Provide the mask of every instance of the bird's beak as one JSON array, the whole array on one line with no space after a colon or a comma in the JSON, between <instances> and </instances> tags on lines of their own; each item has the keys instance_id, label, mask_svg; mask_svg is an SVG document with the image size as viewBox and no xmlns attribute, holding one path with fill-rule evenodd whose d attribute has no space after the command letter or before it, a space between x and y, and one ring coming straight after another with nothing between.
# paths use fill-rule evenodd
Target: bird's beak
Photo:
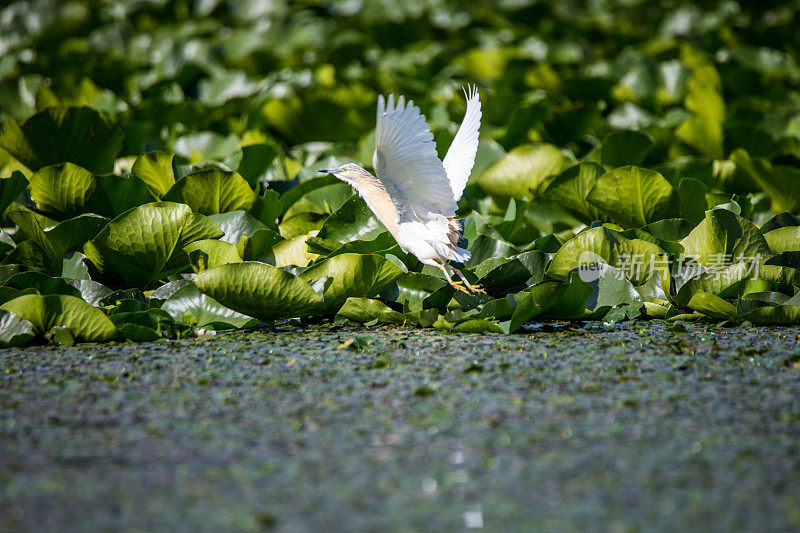
<instances>
[{"instance_id":1,"label":"bird's beak","mask_svg":"<svg viewBox=\"0 0 800 533\"><path fill-rule=\"evenodd\" d=\"M330 173L333 173L332 169L321 169L317 171L320 173L326 174Z\"/></svg>"}]
</instances>

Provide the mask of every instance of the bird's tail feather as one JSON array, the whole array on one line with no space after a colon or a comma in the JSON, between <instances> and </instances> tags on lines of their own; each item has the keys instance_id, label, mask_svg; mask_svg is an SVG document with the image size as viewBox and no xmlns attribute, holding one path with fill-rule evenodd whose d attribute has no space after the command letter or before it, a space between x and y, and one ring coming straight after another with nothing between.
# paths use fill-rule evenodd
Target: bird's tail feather
<instances>
[{"instance_id":1,"label":"bird's tail feather","mask_svg":"<svg viewBox=\"0 0 800 533\"><path fill-rule=\"evenodd\" d=\"M472 254L467 250L459 247L455 247L450 249L451 253L450 259L459 263L463 263L469 260Z\"/></svg>"}]
</instances>

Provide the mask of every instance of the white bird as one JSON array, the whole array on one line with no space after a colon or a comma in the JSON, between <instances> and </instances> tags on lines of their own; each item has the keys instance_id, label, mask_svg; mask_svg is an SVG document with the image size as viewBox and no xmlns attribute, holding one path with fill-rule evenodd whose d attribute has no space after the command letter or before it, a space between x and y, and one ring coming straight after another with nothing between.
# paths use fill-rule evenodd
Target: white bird
<instances>
[{"instance_id":1,"label":"white bird","mask_svg":"<svg viewBox=\"0 0 800 533\"><path fill-rule=\"evenodd\" d=\"M461 225L455 218L457 202L461 197L474 164L478 146L481 115L481 104L476 86L465 92L467 103L466 114L443 161L438 158L435 142L429 126L417 106L400 96L396 102L393 94L386 101L381 94L378 101L373 165L377 178L356 163L347 163L336 168L322 170L353 186L376 216L393 236L403 250L414 255L424 264L440 268L451 285L462 291L484 292L480 286L470 284L462 272L447 263L451 260L462 263L470 259L470 252L458 246L462 231ZM455 272L463 282L453 281L447 268Z\"/></svg>"}]
</instances>

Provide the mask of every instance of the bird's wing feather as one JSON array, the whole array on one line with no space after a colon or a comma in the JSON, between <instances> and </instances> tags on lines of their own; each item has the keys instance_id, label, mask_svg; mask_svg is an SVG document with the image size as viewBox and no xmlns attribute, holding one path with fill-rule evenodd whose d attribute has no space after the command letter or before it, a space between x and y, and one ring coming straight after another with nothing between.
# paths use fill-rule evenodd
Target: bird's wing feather
<instances>
[{"instance_id":1,"label":"bird's wing feather","mask_svg":"<svg viewBox=\"0 0 800 533\"><path fill-rule=\"evenodd\" d=\"M482 117L481 108L477 87L473 86L465 94L467 101L466 113L453 141L443 161L443 165L450 183L454 199L458 201L461 197L474 164L479 142L479 129Z\"/></svg>"},{"instance_id":2,"label":"bird's wing feather","mask_svg":"<svg viewBox=\"0 0 800 533\"><path fill-rule=\"evenodd\" d=\"M383 183L395 204L399 220L414 218L425 220L441 215L447 218L454 217L457 206L444 167L437 154L435 141L425 118L411 100L406 104L402 96L396 101L391 94L386 102L381 95L378 100L375 148L373 166L379 179Z\"/></svg>"}]
</instances>

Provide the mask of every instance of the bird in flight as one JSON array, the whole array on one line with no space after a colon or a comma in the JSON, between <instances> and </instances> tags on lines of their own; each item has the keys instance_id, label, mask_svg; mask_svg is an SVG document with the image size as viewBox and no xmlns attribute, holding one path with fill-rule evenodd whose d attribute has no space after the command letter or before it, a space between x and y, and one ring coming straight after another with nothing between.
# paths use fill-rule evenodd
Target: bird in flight
<instances>
[{"instance_id":1,"label":"bird in flight","mask_svg":"<svg viewBox=\"0 0 800 533\"><path fill-rule=\"evenodd\" d=\"M318 171L331 174L354 187L375 215L384 225L405 252L413 254L424 264L439 267L452 287L464 292L485 292L480 286L471 284L461 271L450 265L447 261L466 262L470 257L470 252L458 246L463 227L455 218L457 203L462 195L475 161L479 140L479 130L482 113L477 88L473 86L464 92L467 100L466 114L444 159L439 160L433 135L419 108L402 96L396 100L392 94L385 100L381 94L378 101L373 165L377 178L357 163L347 163L338 167ZM461 281L454 281L447 269L457 274Z\"/></svg>"}]
</instances>

